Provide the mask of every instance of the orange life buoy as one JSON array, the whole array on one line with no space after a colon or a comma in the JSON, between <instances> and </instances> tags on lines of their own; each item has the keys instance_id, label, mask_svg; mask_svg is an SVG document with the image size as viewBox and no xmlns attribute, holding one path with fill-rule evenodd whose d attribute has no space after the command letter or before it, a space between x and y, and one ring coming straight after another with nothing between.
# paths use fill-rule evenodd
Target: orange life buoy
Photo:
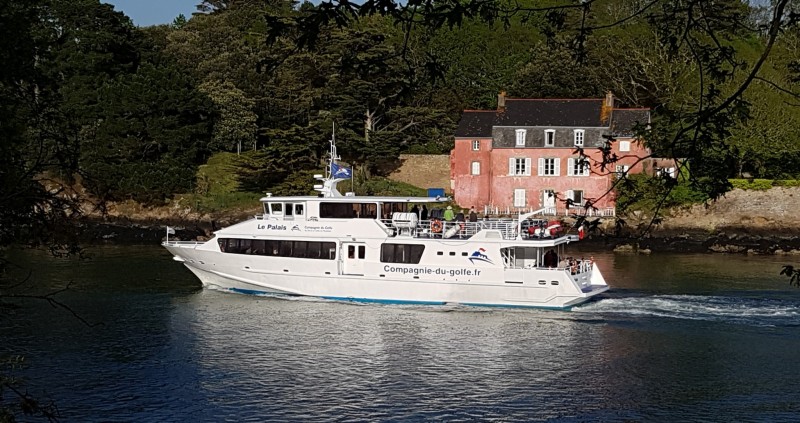
<instances>
[{"instance_id":1,"label":"orange life buoy","mask_svg":"<svg viewBox=\"0 0 800 423\"><path fill-rule=\"evenodd\" d=\"M442 232L442 228L443 228L441 220L435 219L431 221L431 231L434 233L438 233Z\"/></svg>"}]
</instances>

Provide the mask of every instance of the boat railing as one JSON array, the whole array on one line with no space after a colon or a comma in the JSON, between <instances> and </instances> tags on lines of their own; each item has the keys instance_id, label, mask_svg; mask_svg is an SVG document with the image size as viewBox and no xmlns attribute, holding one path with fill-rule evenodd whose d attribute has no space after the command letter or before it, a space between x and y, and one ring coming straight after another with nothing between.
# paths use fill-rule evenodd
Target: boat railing
<instances>
[{"instance_id":1,"label":"boat railing","mask_svg":"<svg viewBox=\"0 0 800 423\"><path fill-rule=\"evenodd\" d=\"M165 246L188 247L195 246L195 247L203 244L206 242L200 241L175 241L171 240L169 241L164 241L161 245Z\"/></svg>"},{"instance_id":2,"label":"boat railing","mask_svg":"<svg viewBox=\"0 0 800 423\"><path fill-rule=\"evenodd\" d=\"M434 219L417 221L412 227L395 227L391 219L380 219L382 226L386 228L387 232L396 235L401 235L419 238L460 239L469 238L484 230L495 230L500 232L503 239L508 240L516 240L518 233L518 222L514 219L501 219L480 220L476 222L464 221L449 221ZM544 231L534 235L523 229L521 238L526 240L551 239L562 234L545 235Z\"/></svg>"}]
</instances>

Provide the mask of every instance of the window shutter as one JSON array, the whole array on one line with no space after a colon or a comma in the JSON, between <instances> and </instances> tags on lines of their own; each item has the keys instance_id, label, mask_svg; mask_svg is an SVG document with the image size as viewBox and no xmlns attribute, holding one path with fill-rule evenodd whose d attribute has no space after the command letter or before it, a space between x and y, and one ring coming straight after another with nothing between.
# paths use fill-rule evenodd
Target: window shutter
<instances>
[{"instance_id":1,"label":"window shutter","mask_svg":"<svg viewBox=\"0 0 800 423\"><path fill-rule=\"evenodd\" d=\"M526 176L530 176L531 174L531 166L532 168L531 158L525 158L525 174Z\"/></svg>"},{"instance_id":2,"label":"window shutter","mask_svg":"<svg viewBox=\"0 0 800 423\"><path fill-rule=\"evenodd\" d=\"M509 158L509 175L514 175L515 173L515 159L513 158Z\"/></svg>"},{"instance_id":3,"label":"window shutter","mask_svg":"<svg viewBox=\"0 0 800 423\"><path fill-rule=\"evenodd\" d=\"M555 163L554 170L554 176L560 176L560 159L558 158L554 158L554 165Z\"/></svg>"},{"instance_id":4,"label":"window shutter","mask_svg":"<svg viewBox=\"0 0 800 423\"><path fill-rule=\"evenodd\" d=\"M566 193L566 197L569 199L574 201L574 191L572 190L567 190Z\"/></svg>"},{"instance_id":5,"label":"window shutter","mask_svg":"<svg viewBox=\"0 0 800 423\"><path fill-rule=\"evenodd\" d=\"M572 158L568 158L567 163L567 176L574 176L574 159Z\"/></svg>"},{"instance_id":6,"label":"window shutter","mask_svg":"<svg viewBox=\"0 0 800 423\"><path fill-rule=\"evenodd\" d=\"M538 170L537 172L538 176L543 176L544 174L545 159L543 158L539 158L538 161Z\"/></svg>"}]
</instances>

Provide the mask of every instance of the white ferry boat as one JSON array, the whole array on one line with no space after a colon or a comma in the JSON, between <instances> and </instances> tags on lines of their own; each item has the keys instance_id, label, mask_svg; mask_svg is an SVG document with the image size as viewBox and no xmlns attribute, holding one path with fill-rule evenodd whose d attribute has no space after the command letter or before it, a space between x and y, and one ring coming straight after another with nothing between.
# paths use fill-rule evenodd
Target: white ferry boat
<instances>
[{"instance_id":1,"label":"white ferry boat","mask_svg":"<svg viewBox=\"0 0 800 423\"><path fill-rule=\"evenodd\" d=\"M607 290L608 286L593 259L566 258L568 245L579 240L579 236L564 234L546 226L546 220L535 219L544 210L518 215L515 219L485 218L477 222L441 220L435 210L449 199L436 197L388 197L341 195L336 184L347 179L335 177L336 164L333 158L326 175L315 175L323 184L314 186L320 196L267 196L262 198L263 214L215 232L215 236L206 242L166 241L162 245L199 278L205 287L252 294L271 294L320 297L328 299L386 303L443 305L447 304L568 309ZM412 212L415 204L432 210L428 216ZM332 144L332 158L337 157Z\"/></svg>"}]
</instances>

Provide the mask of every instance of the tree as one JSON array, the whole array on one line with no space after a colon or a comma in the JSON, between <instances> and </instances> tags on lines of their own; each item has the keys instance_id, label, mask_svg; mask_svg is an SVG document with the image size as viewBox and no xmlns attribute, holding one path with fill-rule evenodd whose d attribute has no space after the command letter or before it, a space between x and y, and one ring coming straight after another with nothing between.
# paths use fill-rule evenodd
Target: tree
<instances>
[{"instance_id":1,"label":"tree","mask_svg":"<svg viewBox=\"0 0 800 423\"><path fill-rule=\"evenodd\" d=\"M219 113L219 117L214 127L213 139L209 147L213 151L241 151L242 147L256 149L257 117L253 110L255 102L246 96L244 92L236 87L230 82L207 81L198 87L199 91L205 93L214 103Z\"/></svg>"},{"instance_id":2,"label":"tree","mask_svg":"<svg viewBox=\"0 0 800 423\"><path fill-rule=\"evenodd\" d=\"M120 76L101 90L99 119L82 148L80 170L88 189L102 199L116 200L129 198L145 202L159 202L173 193L189 191L196 167L207 159L215 112L211 101L196 89L189 78L173 66L143 64L135 74Z\"/></svg>"}]
</instances>

